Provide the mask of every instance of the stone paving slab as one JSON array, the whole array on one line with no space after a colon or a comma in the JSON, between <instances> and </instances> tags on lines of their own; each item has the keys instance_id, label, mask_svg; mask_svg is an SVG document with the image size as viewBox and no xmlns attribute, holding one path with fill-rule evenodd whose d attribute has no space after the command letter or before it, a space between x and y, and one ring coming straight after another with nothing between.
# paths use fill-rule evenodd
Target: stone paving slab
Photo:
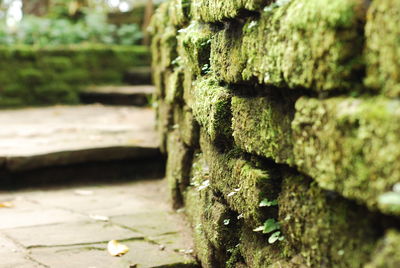
<instances>
[{"instance_id":1,"label":"stone paving slab","mask_svg":"<svg viewBox=\"0 0 400 268\"><path fill-rule=\"evenodd\" d=\"M83 103L100 103L110 105L125 105L142 106L149 105L149 101L151 97L155 90L155 86L149 85L115 86L110 85L108 86L92 86L87 88L82 92L80 94L80 98Z\"/></svg>"},{"instance_id":2,"label":"stone paving slab","mask_svg":"<svg viewBox=\"0 0 400 268\"><path fill-rule=\"evenodd\" d=\"M138 157L147 157L158 156L158 141L154 130L155 126L155 118L153 110L149 108L123 107L113 107L98 105L86 105L84 106L60 106L41 108L30 108L15 110L1 110L0 116L0 164L11 171L26 170L48 166L72 164L90 161L100 161L119 160Z\"/></svg>"},{"instance_id":3,"label":"stone paving slab","mask_svg":"<svg viewBox=\"0 0 400 268\"><path fill-rule=\"evenodd\" d=\"M158 212L154 213L150 211L143 212L129 215L117 216L111 218L112 222L116 223L121 226L123 226L132 230L139 230L147 237L168 234L177 232L177 225L176 218L169 213L165 212ZM162 224L159 223L162 222Z\"/></svg>"},{"instance_id":4,"label":"stone paving slab","mask_svg":"<svg viewBox=\"0 0 400 268\"><path fill-rule=\"evenodd\" d=\"M124 268L132 266L137 267L198 267L191 254L193 246L190 230L182 217L171 210L169 205L166 201L168 197L166 181L157 179L112 184L84 185L52 188L28 189L12 192L0 191L0 202L9 201L14 205L10 208L0 208L1 219L14 218L19 220L0 229L0 260L6 258L8 262L0 262L0 267L71 267ZM130 248L129 253L121 257L113 257L106 251L107 241L116 239ZM95 219L93 215L110 217L105 220ZM65 213L59 215L51 210Z\"/></svg>"},{"instance_id":5,"label":"stone paving slab","mask_svg":"<svg viewBox=\"0 0 400 268\"><path fill-rule=\"evenodd\" d=\"M6 235L22 244L25 248L39 247L60 246L78 244L88 244L108 241L113 239L120 240L143 238L142 234L114 225L108 222L71 222L67 223L47 225L35 226L24 228L18 228L3 230Z\"/></svg>"},{"instance_id":6,"label":"stone paving slab","mask_svg":"<svg viewBox=\"0 0 400 268\"><path fill-rule=\"evenodd\" d=\"M39 262L44 263L50 267L77 268L84 268L93 267L100 268L121 267L128 268L132 266L136 268L161 267L171 267L186 264L192 264L191 267L194 267L192 258L167 249L161 250L160 246L144 241L132 241L123 243L131 249L127 254L119 258L112 258L107 255L106 248L106 244L94 244L82 246L43 248L32 249L32 257Z\"/></svg>"}]
</instances>

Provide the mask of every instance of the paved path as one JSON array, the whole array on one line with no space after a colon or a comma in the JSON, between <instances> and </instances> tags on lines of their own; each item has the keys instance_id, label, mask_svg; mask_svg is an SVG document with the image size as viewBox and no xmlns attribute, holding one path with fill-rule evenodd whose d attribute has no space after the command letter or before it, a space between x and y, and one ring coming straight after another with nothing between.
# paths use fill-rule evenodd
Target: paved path
<instances>
[{"instance_id":1,"label":"paved path","mask_svg":"<svg viewBox=\"0 0 400 268\"><path fill-rule=\"evenodd\" d=\"M93 105L84 105L80 106L59 106L44 108L32 108L13 110L0 110L0 166L12 171L26 170L49 166L73 164L92 161L103 161L129 159L137 157L154 157L159 154L157 138L154 130L155 124L155 113L149 108L145 108Z\"/></svg>"},{"instance_id":2,"label":"paved path","mask_svg":"<svg viewBox=\"0 0 400 268\"><path fill-rule=\"evenodd\" d=\"M196 267L192 255L192 244L188 229L180 215L172 212L167 201L165 180L146 180L134 182L105 185L77 186L68 188L38 189L25 190L16 192L0 192L0 204L7 201L11 207L0 207L0 267L5 268L27 267L83 268L154 267ZM129 247L129 252L121 257L112 257L106 250L109 240L117 240Z\"/></svg>"}]
</instances>

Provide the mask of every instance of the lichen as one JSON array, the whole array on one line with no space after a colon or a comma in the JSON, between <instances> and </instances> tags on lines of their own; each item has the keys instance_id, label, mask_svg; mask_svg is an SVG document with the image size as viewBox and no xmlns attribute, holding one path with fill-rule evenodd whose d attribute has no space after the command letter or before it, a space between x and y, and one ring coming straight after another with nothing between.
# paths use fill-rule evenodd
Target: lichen
<instances>
[{"instance_id":1,"label":"lichen","mask_svg":"<svg viewBox=\"0 0 400 268\"><path fill-rule=\"evenodd\" d=\"M231 103L231 95L227 89L218 85L218 84L213 77L209 77L197 80L194 84L193 90L194 100L192 106L193 114L195 118L211 138L213 142L225 143L229 141L232 134L231 125L231 113L230 109Z\"/></svg>"},{"instance_id":2,"label":"lichen","mask_svg":"<svg viewBox=\"0 0 400 268\"><path fill-rule=\"evenodd\" d=\"M398 19L400 16L400 0L388 0L386 1L373 1L368 12L366 28L366 50L365 52L367 64L367 76L364 83L369 87L373 88L377 92L381 92L390 97L400 97L400 39L398 38L400 34L400 30L398 26Z\"/></svg>"},{"instance_id":3,"label":"lichen","mask_svg":"<svg viewBox=\"0 0 400 268\"><path fill-rule=\"evenodd\" d=\"M399 147L400 105L399 100L389 100L382 98L374 98L362 99L338 97L325 100L302 98L296 103L296 115L292 124L295 144L294 149L296 163L302 171L313 177L323 188L336 191L347 197L366 204L371 208L376 209L379 196L392 189L393 185L400 181Z\"/></svg>"},{"instance_id":4,"label":"lichen","mask_svg":"<svg viewBox=\"0 0 400 268\"><path fill-rule=\"evenodd\" d=\"M233 124L232 122L233 136L236 144L245 151L269 158L273 159L278 163L286 163L293 166L293 144L291 130L291 122L294 116L294 104L292 100L282 97L272 96L247 98L234 96L232 100Z\"/></svg>"}]
</instances>

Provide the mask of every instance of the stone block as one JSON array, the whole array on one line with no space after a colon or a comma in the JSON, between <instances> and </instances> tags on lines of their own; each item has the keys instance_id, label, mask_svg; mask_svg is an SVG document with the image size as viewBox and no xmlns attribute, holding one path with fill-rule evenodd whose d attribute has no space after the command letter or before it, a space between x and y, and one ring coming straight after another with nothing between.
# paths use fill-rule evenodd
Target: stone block
<instances>
[{"instance_id":1,"label":"stone block","mask_svg":"<svg viewBox=\"0 0 400 268\"><path fill-rule=\"evenodd\" d=\"M245 151L261 156L272 159L278 163L284 163L292 165L294 161L293 152L293 143L291 131L291 123L294 117L294 100L280 96L275 96L271 95L267 97L261 97L245 98L236 96L232 98L232 125L234 141L236 145Z\"/></svg>"},{"instance_id":2,"label":"stone block","mask_svg":"<svg viewBox=\"0 0 400 268\"><path fill-rule=\"evenodd\" d=\"M179 30L178 41L178 49L179 55L182 59L185 68L189 68L194 75L198 76L210 72L210 54L211 40L213 33L212 28L208 25L204 24L194 21L192 21L187 27Z\"/></svg>"},{"instance_id":3,"label":"stone block","mask_svg":"<svg viewBox=\"0 0 400 268\"><path fill-rule=\"evenodd\" d=\"M270 200L275 199L279 190L279 185L280 177L274 168L270 168L260 161L254 163L243 158L239 152L233 151L222 153L218 148L213 145L205 135L201 135L200 144L209 172L209 180L211 187L218 190L232 209L235 210L246 223L253 228L260 227L267 217L275 212L275 208L267 208L259 206L262 200L266 198Z\"/></svg>"},{"instance_id":4,"label":"stone block","mask_svg":"<svg viewBox=\"0 0 400 268\"><path fill-rule=\"evenodd\" d=\"M316 91L339 90L356 90L362 82L359 75L363 68L362 62L363 38L359 33L364 30L359 22L365 18L364 9L364 3L358 0L342 0L338 1L320 0L305 1L301 0L279 1L265 8L259 19L250 18L243 24L235 23L228 27L212 41L211 58L211 68L219 73L218 78L228 83L236 83L256 80L260 83L277 87L302 88ZM236 40L230 40L233 36Z\"/></svg>"},{"instance_id":5,"label":"stone block","mask_svg":"<svg viewBox=\"0 0 400 268\"><path fill-rule=\"evenodd\" d=\"M189 147L194 148L198 148L199 136L199 127L197 121L194 120L193 114L190 108L186 106L181 107L176 105L174 108L174 120L176 129L178 129L180 137L185 144Z\"/></svg>"},{"instance_id":6,"label":"stone block","mask_svg":"<svg viewBox=\"0 0 400 268\"><path fill-rule=\"evenodd\" d=\"M366 265L365 268L395 268L400 266L400 254L399 256L400 248L399 242L400 240L400 234L398 230L393 229L389 229L379 243L373 255L372 254L371 262Z\"/></svg>"},{"instance_id":7,"label":"stone block","mask_svg":"<svg viewBox=\"0 0 400 268\"><path fill-rule=\"evenodd\" d=\"M165 85L166 90L165 99L166 102L172 105L176 105L183 102L183 85L184 75L183 71L181 67L177 68L175 68L173 72L167 77L165 82L166 86Z\"/></svg>"},{"instance_id":8,"label":"stone block","mask_svg":"<svg viewBox=\"0 0 400 268\"><path fill-rule=\"evenodd\" d=\"M190 4L191 0L174 0L170 2L169 6L169 10L168 14L171 21L172 21L173 25L178 26L178 27L183 26L189 22L190 18Z\"/></svg>"},{"instance_id":9,"label":"stone block","mask_svg":"<svg viewBox=\"0 0 400 268\"><path fill-rule=\"evenodd\" d=\"M175 208L180 208L183 204L183 193L187 187L190 183L190 170L192 163L193 156L193 152L190 148L186 147L179 137L179 133L175 130L168 136L168 140L167 147L168 155L166 171L166 175L172 200L173 206Z\"/></svg>"},{"instance_id":10,"label":"stone block","mask_svg":"<svg viewBox=\"0 0 400 268\"><path fill-rule=\"evenodd\" d=\"M365 52L367 64L367 77L365 81L366 85L372 88L377 92L382 91L382 93L390 97L400 97L400 37L400 28L398 27L400 15L400 0L389 0L387 1L373 1L367 15L366 34L366 52Z\"/></svg>"},{"instance_id":11,"label":"stone block","mask_svg":"<svg viewBox=\"0 0 400 268\"><path fill-rule=\"evenodd\" d=\"M208 77L203 79L198 80L194 83L193 90L194 101L192 106L193 114L195 118L203 129L210 137L213 142L226 144L230 140L232 135L231 122L231 95L226 88L219 86L218 82L212 77Z\"/></svg>"},{"instance_id":12,"label":"stone block","mask_svg":"<svg viewBox=\"0 0 400 268\"><path fill-rule=\"evenodd\" d=\"M252 11L260 11L270 0L228 0L224 1L214 0L192 0L192 16L196 19L206 22L212 23L226 21L224 20L234 19L247 12Z\"/></svg>"},{"instance_id":13,"label":"stone block","mask_svg":"<svg viewBox=\"0 0 400 268\"><path fill-rule=\"evenodd\" d=\"M307 267L362 267L368 261L378 239L380 235L379 231L372 223L373 215L365 208L354 204L334 193L322 190L316 183L301 175L293 173L288 173L283 176L282 191L278 199L279 211L279 220L283 234L294 250L304 258Z\"/></svg>"},{"instance_id":14,"label":"stone block","mask_svg":"<svg viewBox=\"0 0 400 268\"><path fill-rule=\"evenodd\" d=\"M309 98L301 98L296 104L296 115L292 125L294 137L294 151L296 164L301 170L315 179L321 187L338 192L348 198L356 200L367 205L371 208L376 208L380 196L392 190L394 185L400 181L400 152L399 148L400 118L400 102L396 100L390 100L382 98L372 98L364 99L337 97L324 100L320 100Z\"/></svg>"}]
</instances>

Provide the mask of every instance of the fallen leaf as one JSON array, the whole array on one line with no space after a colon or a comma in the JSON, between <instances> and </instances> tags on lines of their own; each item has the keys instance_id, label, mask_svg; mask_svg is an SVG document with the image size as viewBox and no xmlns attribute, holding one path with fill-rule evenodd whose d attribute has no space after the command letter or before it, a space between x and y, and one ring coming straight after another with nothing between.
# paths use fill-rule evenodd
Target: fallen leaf
<instances>
[{"instance_id":1,"label":"fallen leaf","mask_svg":"<svg viewBox=\"0 0 400 268\"><path fill-rule=\"evenodd\" d=\"M109 217L100 215L96 215L90 214L89 217L95 220L102 221L109 221Z\"/></svg>"},{"instance_id":2,"label":"fallen leaf","mask_svg":"<svg viewBox=\"0 0 400 268\"><path fill-rule=\"evenodd\" d=\"M6 202L4 202L0 203L0 208L9 208L14 207L14 204L12 202L8 201Z\"/></svg>"},{"instance_id":3,"label":"fallen leaf","mask_svg":"<svg viewBox=\"0 0 400 268\"><path fill-rule=\"evenodd\" d=\"M122 244L115 240L112 240L108 242L107 249L110 255L117 257L121 256L125 254L129 251L129 248L127 246Z\"/></svg>"},{"instance_id":4,"label":"fallen leaf","mask_svg":"<svg viewBox=\"0 0 400 268\"><path fill-rule=\"evenodd\" d=\"M93 195L93 191L87 190L76 190L73 192L77 195L86 196Z\"/></svg>"}]
</instances>

